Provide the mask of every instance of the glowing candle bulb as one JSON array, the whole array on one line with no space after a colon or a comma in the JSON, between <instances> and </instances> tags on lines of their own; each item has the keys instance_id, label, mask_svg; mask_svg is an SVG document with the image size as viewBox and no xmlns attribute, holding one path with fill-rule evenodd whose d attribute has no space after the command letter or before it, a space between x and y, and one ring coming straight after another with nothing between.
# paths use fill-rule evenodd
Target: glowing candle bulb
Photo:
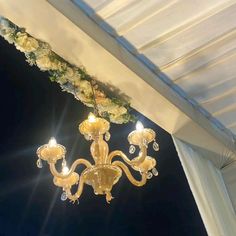
<instances>
[{"instance_id":1,"label":"glowing candle bulb","mask_svg":"<svg viewBox=\"0 0 236 236\"><path fill-rule=\"evenodd\" d=\"M88 117L89 122L91 122L91 123L95 122L96 118L94 114L92 113L90 113Z\"/></svg>"},{"instance_id":2,"label":"glowing candle bulb","mask_svg":"<svg viewBox=\"0 0 236 236\"><path fill-rule=\"evenodd\" d=\"M136 130L138 131L142 131L144 129L143 125L139 120L136 124Z\"/></svg>"},{"instance_id":3,"label":"glowing candle bulb","mask_svg":"<svg viewBox=\"0 0 236 236\"><path fill-rule=\"evenodd\" d=\"M62 171L63 176L64 175L68 173L69 172L69 168L67 166L63 166Z\"/></svg>"},{"instance_id":4,"label":"glowing candle bulb","mask_svg":"<svg viewBox=\"0 0 236 236\"><path fill-rule=\"evenodd\" d=\"M49 147L55 147L57 144L57 142L55 138L54 137L50 138L50 139L48 143Z\"/></svg>"}]
</instances>

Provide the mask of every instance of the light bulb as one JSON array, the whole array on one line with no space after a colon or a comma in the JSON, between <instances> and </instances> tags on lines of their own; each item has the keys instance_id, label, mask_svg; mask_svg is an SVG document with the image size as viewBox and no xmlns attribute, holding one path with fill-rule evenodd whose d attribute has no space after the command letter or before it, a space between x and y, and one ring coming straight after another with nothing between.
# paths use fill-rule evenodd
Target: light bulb
<instances>
[{"instance_id":1,"label":"light bulb","mask_svg":"<svg viewBox=\"0 0 236 236\"><path fill-rule=\"evenodd\" d=\"M138 131L142 131L144 129L143 125L139 120L136 124L136 130Z\"/></svg>"},{"instance_id":2,"label":"light bulb","mask_svg":"<svg viewBox=\"0 0 236 236\"><path fill-rule=\"evenodd\" d=\"M89 122L91 122L91 123L95 122L96 118L94 114L92 113L90 113L88 117Z\"/></svg>"},{"instance_id":3,"label":"light bulb","mask_svg":"<svg viewBox=\"0 0 236 236\"><path fill-rule=\"evenodd\" d=\"M67 166L63 166L62 169L62 174L64 175L68 173L69 172L69 168Z\"/></svg>"},{"instance_id":4,"label":"light bulb","mask_svg":"<svg viewBox=\"0 0 236 236\"><path fill-rule=\"evenodd\" d=\"M55 138L54 137L50 138L50 139L48 143L49 147L55 147L57 144L57 142Z\"/></svg>"}]
</instances>

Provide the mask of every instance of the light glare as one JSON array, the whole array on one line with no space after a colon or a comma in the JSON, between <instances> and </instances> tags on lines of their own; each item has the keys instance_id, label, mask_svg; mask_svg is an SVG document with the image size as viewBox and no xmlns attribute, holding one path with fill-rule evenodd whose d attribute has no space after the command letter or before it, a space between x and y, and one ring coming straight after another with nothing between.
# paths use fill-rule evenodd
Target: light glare
<instances>
[{"instance_id":1,"label":"light glare","mask_svg":"<svg viewBox=\"0 0 236 236\"><path fill-rule=\"evenodd\" d=\"M138 131L142 131L144 129L143 125L139 120L136 124L136 130Z\"/></svg>"},{"instance_id":2,"label":"light glare","mask_svg":"<svg viewBox=\"0 0 236 236\"><path fill-rule=\"evenodd\" d=\"M64 175L68 173L69 172L69 168L66 166L65 165L62 169L62 174Z\"/></svg>"},{"instance_id":3,"label":"light glare","mask_svg":"<svg viewBox=\"0 0 236 236\"><path fill-rule=\"evenodd\" d=\"M89 122L93 123L93 121L94 123L96 118L95 115L93 113L90 113L88 117Z\"/></svg>"},{"instance_id":4,"label":"light glare","mask_svg":"<svg viewBox=\"0 0 236 236\"><path fill-rule=\"evenodd\" d=\"M57 142L55 138L53 136L51 139L50 137L49 144L48 142L49 147L55 147L57 144Z\"/></svg>"}]
</instances>

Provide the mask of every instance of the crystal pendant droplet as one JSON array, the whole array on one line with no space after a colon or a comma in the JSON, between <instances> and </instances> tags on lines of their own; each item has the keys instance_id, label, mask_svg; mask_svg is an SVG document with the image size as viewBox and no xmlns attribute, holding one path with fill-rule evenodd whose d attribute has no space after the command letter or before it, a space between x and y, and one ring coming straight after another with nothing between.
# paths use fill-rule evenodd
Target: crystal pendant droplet
<instances>
[{"instance_id":1,"label":"crystal pendant droplet","mask_svg":"<svg viewBox=\"0 0 236 236\"><path fill-rule=\"evenodd\" d=\"M110 140L111 134L108 132L106 132L105 135L105 140L108 141Z\"/></svg>"},{"instance_id":2,"label":"crystal pendant droplet","mask_svg":"<svg viewBox=\"0 0 236 236\"><path fill-rule=\"evenodd\" d=\"M134 153L136 149L134 145L130 145L129 149L129 153L132 154Z\"/></svg>"},{"instance_id":3,"label":"crystal pendant droplet","mask_svg":"<svg viewBox=\"0 0 236 236\"><path fill-rule=\"evenodd\" d=\"M66 201L67 200L67 196L66 192L63 192L61 195L61 199L62 201Z\"/></svg>"},{"instance_id":4,"label":"crystal pendant droplet","mask_svg":"<svg viewBox=\"0 0 236 236\"><path fill-rule=\"evenodd\" d=\"M152 173L154 176L158 176L158 172L156 168L154 168L152 169Z\"/></svg>"},{"instance_id":5,"label":"crystal pendant droplet","mask_svg":"<svg viewBox=\"0 0 236 236\"><path fill-rule=\"evenodd\" d=\"M147 175L147 179L151 179L153 176L154 175L150 172L148 172Z\"/></svg>"},{"instance_id":6,"label":"crystal pendant droplet","mask_svg":"<svg viewBox=\"0 0 236 236\"><path fill-rule=\"evenodd\" d=\"M87 141L90 141L91 139L91 135L89 135L85 134L84 136Z\"/></svg>"},{"instance_id":7,"label":"crystal pendant droplet","mask_svg":"<svg viewBox=\"0 0 236 236\"><path fill-rule=\"evenodd\" d=\"M42 168L43 166L41 159L38 159L36 163L36 164L38 168Z\"/></svg>"},{"instance_id":8,"label":"crystal pendant droplet","mask_svg":"<svg viewBox=\"0 0 236 236\"><path fill-rule=\"evenodd\" d=\"M153 147L153 148L155 151L159 151L159 144L155 141L154 140Z\"/></svg>"}]
</instances>

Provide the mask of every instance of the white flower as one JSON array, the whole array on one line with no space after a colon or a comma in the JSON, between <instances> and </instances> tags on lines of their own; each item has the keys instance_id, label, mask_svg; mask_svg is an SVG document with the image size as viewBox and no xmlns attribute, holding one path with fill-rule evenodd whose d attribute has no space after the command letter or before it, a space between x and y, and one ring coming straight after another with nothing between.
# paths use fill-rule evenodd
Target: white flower
<instances>
[{"instance_id":1,"label":"white flower","mask_svg":"<svg viewBox=\"0 0 236 236\"><path fill-rule=\"evenodd\" d=\"M107 111L108 112L115 115L119 115L119 116L124 114L128 111L127 110L125 107L119 106L115 104L115 105L111 102L110 106L105 107L105 108Z\"/></svg>"},{"instance_id":2,"label":"white flower","mask_svg":"<svg viewBox=\"0 0 236 236\"><path fill-rule=\"evenodd\" d=\"M37 66L42 70L44 71L46 70L50 70L51 68L51 62L48 56L43 56L41 57L36 59Z\"/></svg>"},{"instance_id":3,"label":"white flower","mask_svg":"<svg viewBox=\"0 0 236 236\"><path fill-rule=\"evenodd\" d=\"M28 37L27 41L26 39L25 48L26 52L31 52L37 50L39 46L38 41L31 37Z\"/></svg>"},{"instance_id":4,"label":"white flower","mask_svg":"<svg viewBox=\"0 0 236 236\"><path fill-rule=\"evenodd\" d=\"M76 74L72 77L68 79L73 82L75 86L79 87L80 85L80 78L81 80L80 75Z\"/></svg>"},{"instance_id":5,"label":"white flower","mask_svg":"<svg viewBox=\"0 0 236 236\"><path fill-rule=\"evenodd\" d=\"M79 84L79 89L86 95L84 96L91 97L92 93L92 90L90 82L86 80L81 80Z\"/></svg>"},{"instance_id":6,"label":"white flower","mask_svg":"<svg viewBox=\"0 0 236 236\"><path fill-rule=\"evenodd\" d=\"M116 124L120 124L124 123L124 120L122 116L118 116L110 115L109 117L111 122Z\"/></svg>"},{"instance_id":7,"label":"white flower","mask_svg":"<svg viewBox=\"0 0 236 236\"><path fill-rule=\"evenodd\" d=\"M56 60L51 60L51 69L53 70L57 70L61 71L62 69L62 63L60 61Z\"/></svg>"},{"instance_id":8,"label":"white flower","mask_svg":"<svg viewBox=\"0 0 236 236\"><path fill-rule=\"evenodd\" d=\"M39 47L38 50L37 50L34 52L36 57L38 57L49 56L51 52L51 48L50 47L47 43L43 43L42 46Z\"/></svg>"},{"instance_id":9,"label":"white flower","mask_svg":"<svg viewBox=\"0 0 236 236\"><path fill-rule=\"evenodd\" d=\"M73 77L74 76L74 72L72 68L68 67L66 69L66 76L69 77Z\"/></svg>"},{"instance_id":10,"label":"white flower","mask_svg":"<svg viewBox=\"0 0 236 236\"><path fill-rule=\"evenodd\" d=\"M44 55L44 56L37 57L36 62L39 68L44 71L47 70L56 70L63 71L66 65L65 63L60 62L60 61L55 59L53 60L52 61L48 55Z\"/></svg>"},{"instance_id":11,"label":"white flower","mask_svg":"<svg viewBox=\"0 0 236 236\"><path fill-rule=\"evenodd\" d=\"M16 35L16 48L22 52L32 52L38 49L39 45L37 40L31 37L30 37L25 33L18 32Z\"/></svg>"},{"instance_id":12,"label":"white flower","mask_svg":"<svg viewBox=\"0 0 236 236\"><path fill-rule=\"evenodd\" d=\"M69 77L66 71L65 76L68 80L69 81L73 83L76 87L80 87L81 78L80 77L80 73L79 75L76 71L72 77Z\"/></svg>"},{"instance_id":13,"label":"white flower","mask_svg":"<svg viewBox=\"0 0 236 236\"><path fill-rule=\"evenodd\" d=\"M66 83L68 81L66 77L62 76L58 77L58 78L57 82L62 85Z\"/></svg>"},{"instance_id":14,"label":"white flower","mask_svg":"<svg viewBox=\"0 0 236 236\"><path fill-rule=\"evenodd\" d=\"M91 98L87 97L85 94L78 92L75 94L75 98L79 99L79 100L87 105L87 106L92 107L93 107L93 104L91 102Z\"/></svg>"}]
</instances>

